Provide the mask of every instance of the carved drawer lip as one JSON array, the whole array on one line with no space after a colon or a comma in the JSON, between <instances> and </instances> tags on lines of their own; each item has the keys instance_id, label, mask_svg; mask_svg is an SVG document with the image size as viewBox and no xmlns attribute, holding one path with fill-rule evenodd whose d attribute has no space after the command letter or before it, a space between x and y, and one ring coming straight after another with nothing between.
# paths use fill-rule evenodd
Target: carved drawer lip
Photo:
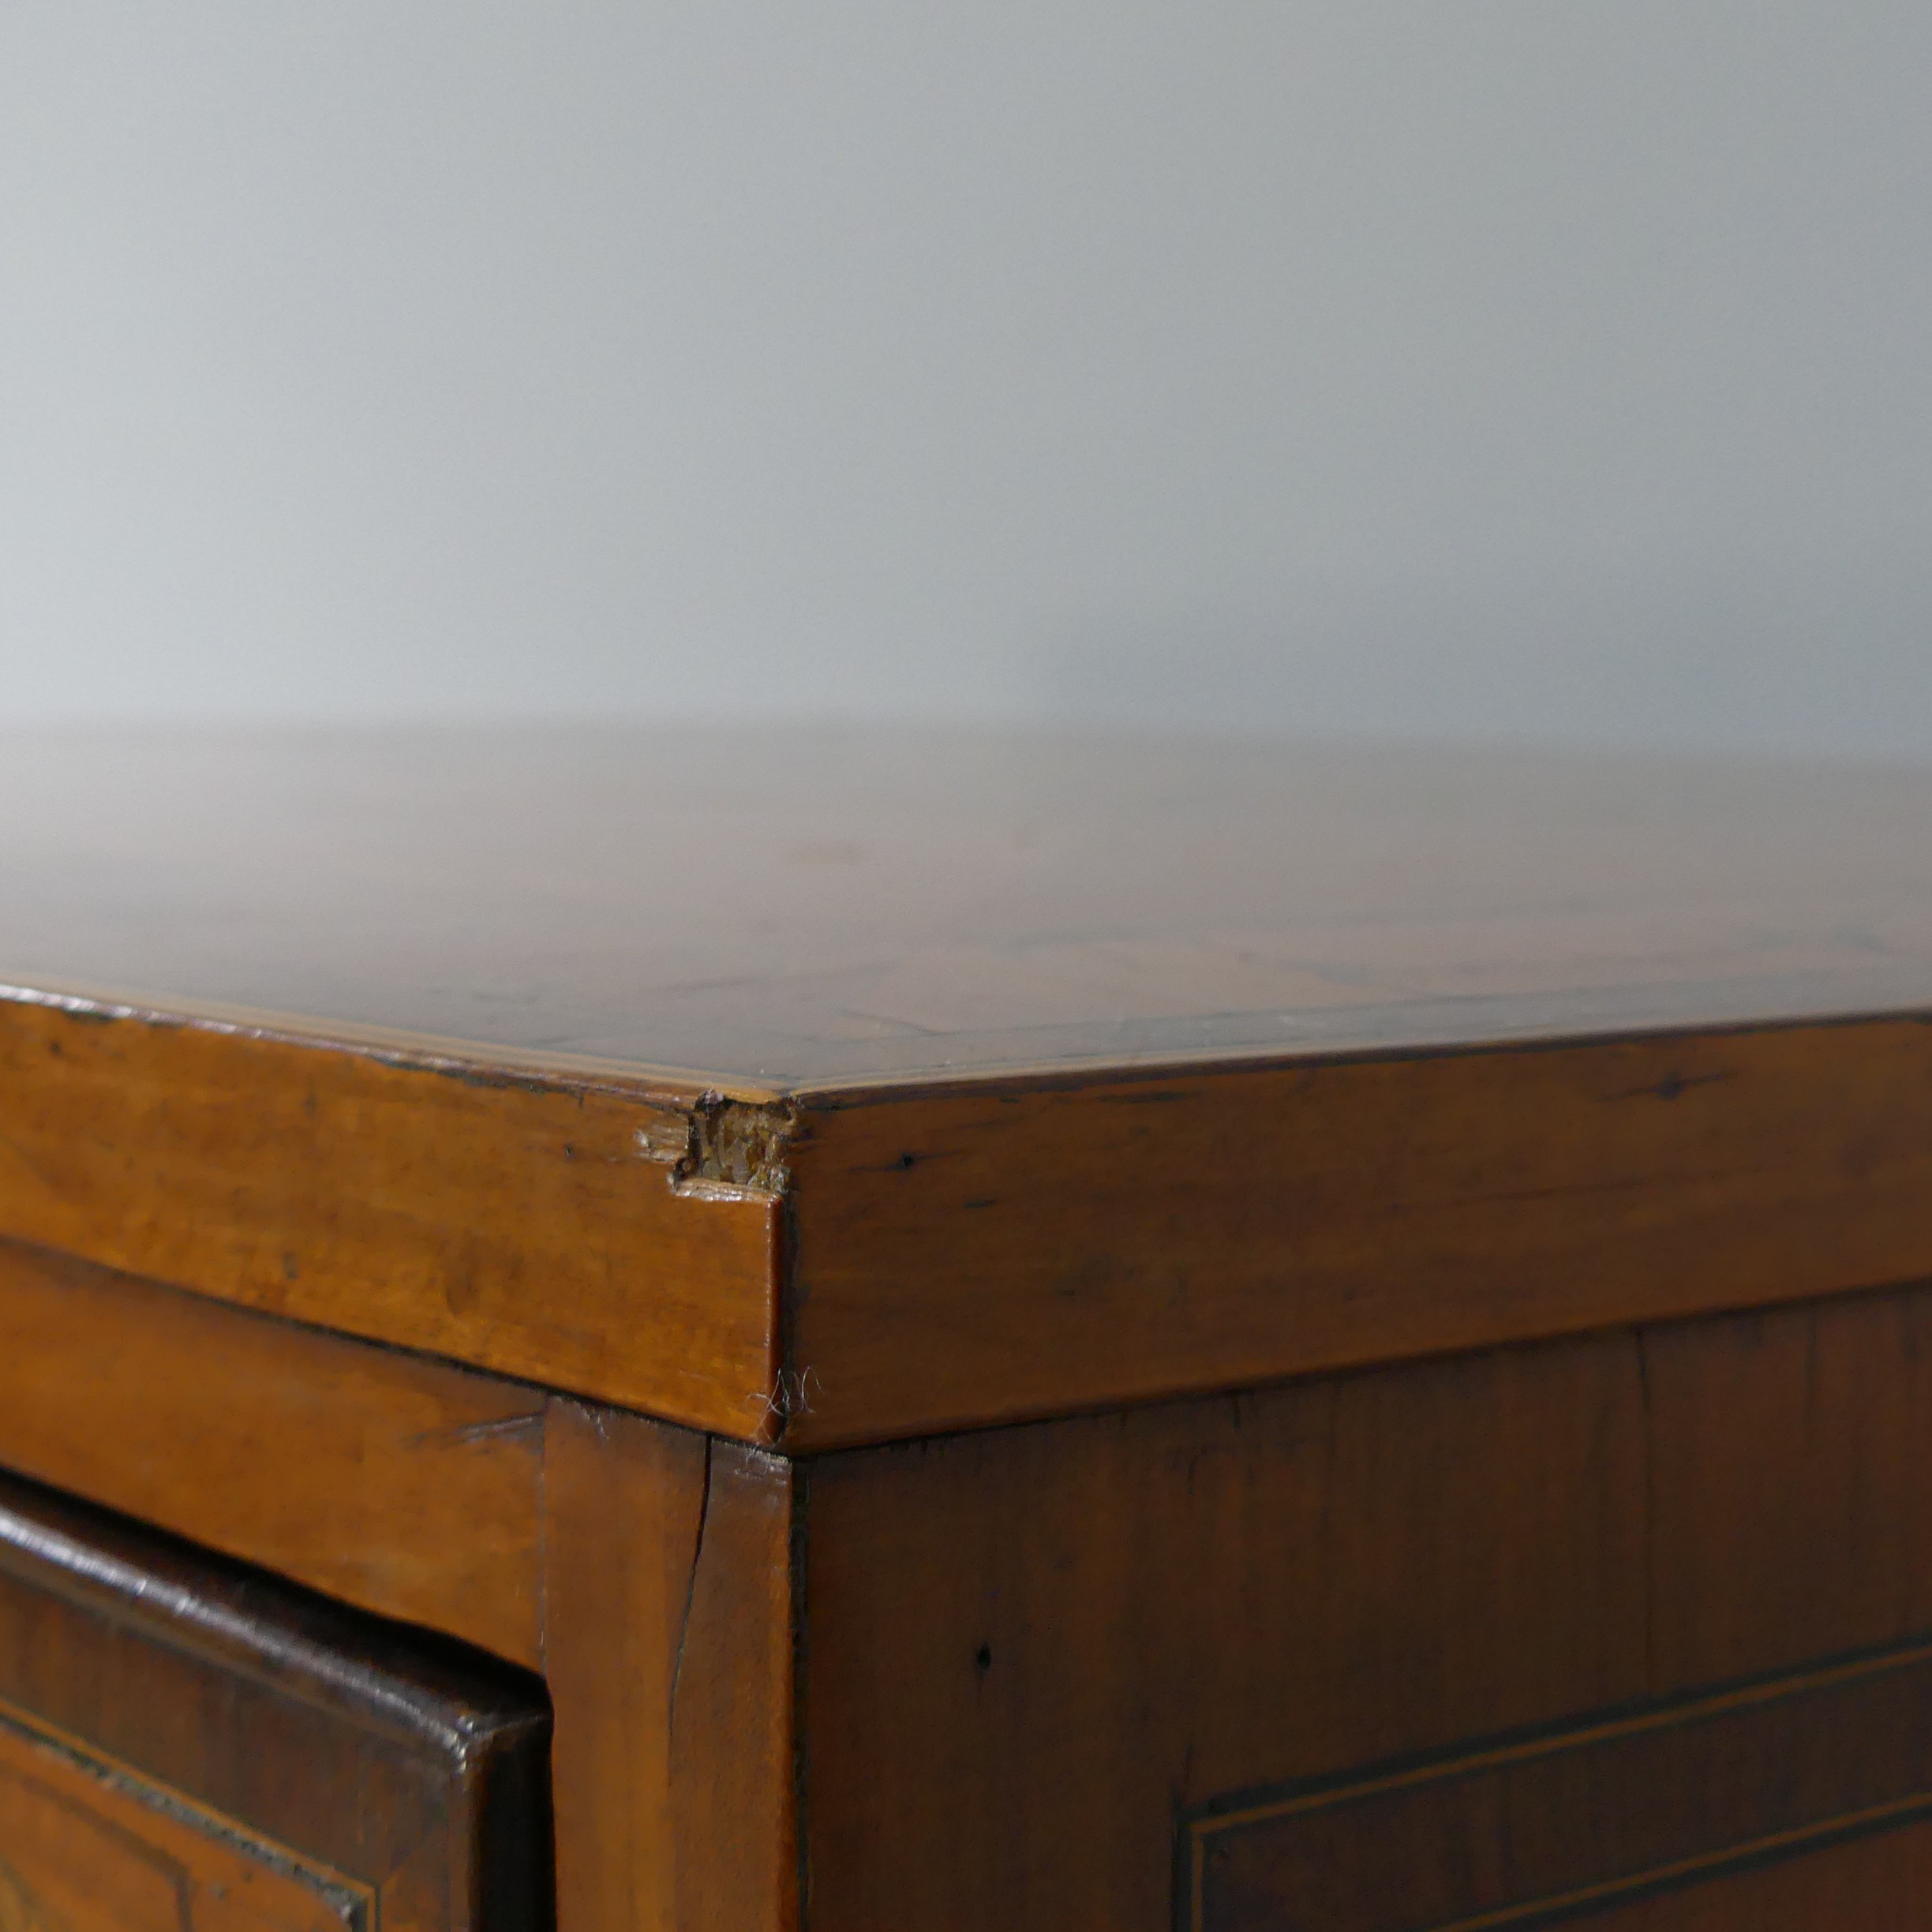
<instances>
[{"instance_id":1,"label":"carved drawer lip","mask_svg":"<svg viewBox=\"0 0 1932 1932\"><path fill-rule=\"evenodd\" d=\"M181 1840L183 1826L244 1867L332 1901L331 1923L374 1926L398 1911L407 1921L487 1932L543 1932L555 1916L549 1842L548 1700L536 1679L444 1638L389 1623L53 1492L0 1474L0 1735L50 1780L38 1801L85 1810L89 1790L99 1797L100 1829Z\"/></svg>"},{"instance_id":2,"label":"carved drawer lip","mask_svg":"<svg viewBox=\"0 0 1932 1932\"><path fill-rule=\"evenodd\" d=\"M547 1722L547 1714L535 1708L494 1717L480 1713L474 1702L482 1660L467 1670L444 1661L459 1647L446 1639L395 1641L395 1627L273 1576L17 1477L0 1473L0 1571L219 1662L225 1668L319 1704L355 1713L365 1721L443 1753L462 1753Z\"/></svg>"}]
</instances>

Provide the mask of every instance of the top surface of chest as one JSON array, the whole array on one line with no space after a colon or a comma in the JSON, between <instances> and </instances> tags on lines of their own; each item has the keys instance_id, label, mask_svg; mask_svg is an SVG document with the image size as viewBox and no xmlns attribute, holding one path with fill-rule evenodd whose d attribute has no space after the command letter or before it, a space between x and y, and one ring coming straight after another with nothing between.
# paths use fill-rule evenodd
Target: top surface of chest
<instances>
[{"instance_id":1,"label":"top surface of chest","mask_svg":"<svg viewBox=\"0 0 1932 1932\"><path fill-rule=\"evenodd\" d=\"M657 1070L748 1091L796 1092L1028 1071L1439 1047L1511 1039L1773 1019L1916 1005L1932 975L1932 780L1906 773L1549 756L962 736L537 730L515 732L9 739L0 758L0 979L27 987L75 987L159 1008L268 1016L324 1034L358 1028L460 1044L482 1056Z\"/></svg>"},{"instance_id":2,"label":"top surface of chest","mask_svg":"<svg viewBox=\"0 0 1932 1932\"><path fill-rule=\"evenodd\" d=\"M1 761L0 1234L284 1314L801 1451L1932 1274L1932 780L1907 773L1485 754L934 736L607 732L16 738Z\"/></svg>"}]
</instances>

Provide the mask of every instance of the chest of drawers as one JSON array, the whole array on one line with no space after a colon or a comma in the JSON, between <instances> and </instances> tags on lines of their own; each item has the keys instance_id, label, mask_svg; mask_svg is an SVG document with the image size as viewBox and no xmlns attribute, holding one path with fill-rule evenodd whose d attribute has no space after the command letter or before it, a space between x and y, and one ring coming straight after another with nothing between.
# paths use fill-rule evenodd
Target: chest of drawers
<instances>
[{"instance_id":1,"label":"chest of drawers","mask_svg":"<svg viewBox=\"0 0 1932 1932\"><path fill-rule=\"evenodd\" d=\"M0 788L0 1932L335 1924L638 1932L1466 1932L1592 1916L1614 1932L1932 1926L1932 782L1908 773L1023 739L608 732L9 739Z\"/></svg>"}]
</instances>

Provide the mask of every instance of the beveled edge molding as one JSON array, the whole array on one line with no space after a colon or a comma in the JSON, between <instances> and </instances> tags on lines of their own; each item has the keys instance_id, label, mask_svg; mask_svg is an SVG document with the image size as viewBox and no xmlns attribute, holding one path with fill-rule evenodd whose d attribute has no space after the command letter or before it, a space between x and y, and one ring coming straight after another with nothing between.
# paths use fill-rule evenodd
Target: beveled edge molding
<instances>
[{"instance_id":1,"label":"beveled edge molding","mask_svg":"<svg viewBox=\"0 0 1932 1932\"><path fill-rule=\"evenodd\" d=\"M777 1383L784 1121L761 1103L398 1054L0 989L0 1234L197 1294L754 1440L772 1433L769 1395Z\"/></svg>"},{"instance_id":2,"label":"beveled edge molding","mask_svg":"<svg viewBox=\"0 0 1932 1932\"><path fill-rule=\"evenodd\" d=\"M58 994L0 987L0 1235L225 1301L798 1455L1181 1397L1634 1323L1759 1306L1932 1277L1932 1018L1866 1017L1466 1047L955 1080L923 1090L765 1100L453 1058Z\"/></svg>"}]
</instances>

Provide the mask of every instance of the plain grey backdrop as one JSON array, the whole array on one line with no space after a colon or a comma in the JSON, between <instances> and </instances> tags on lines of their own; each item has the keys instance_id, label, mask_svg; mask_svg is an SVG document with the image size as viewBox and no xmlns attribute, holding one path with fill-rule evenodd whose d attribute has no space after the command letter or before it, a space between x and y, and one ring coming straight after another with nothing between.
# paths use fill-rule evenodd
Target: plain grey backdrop
<instances>
[{"instance_id":1,"label":"plain grey backdrop","mask_svg":"<svg viewBox=\"0 0 1932 1932\"><path fill-rule=\"evenodd\" d=\"M1932 9L1919 0L637 0L9 1L0 12L0 718L818 715L962 718L1932 754Z\"/></svg>"}]
</instances>

